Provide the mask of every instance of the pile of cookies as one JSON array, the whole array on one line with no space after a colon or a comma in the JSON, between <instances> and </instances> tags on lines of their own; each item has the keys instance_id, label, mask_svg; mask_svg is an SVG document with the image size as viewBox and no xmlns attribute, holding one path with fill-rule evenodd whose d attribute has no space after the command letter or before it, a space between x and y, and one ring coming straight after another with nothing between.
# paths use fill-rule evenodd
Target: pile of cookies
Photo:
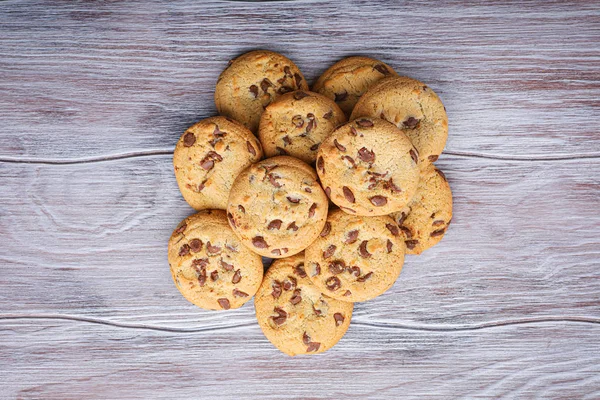
<instances>
[{"instance_id":1,"label":"pile of cookies","mask_svg":"<svg viewBox=\"0 0 600 400\"><path fill-rule=\"evenodd\" d=\"M183 197L198 212L182 221L171 236L168 248L169 263L176 286L187 300L204 309L223 310L238 308L255 296L256 317L266 337L280 350L289 355L321 353L336 344L347 331L352 315L353 303L374 299L392 286L401 272L405 254L419 254L441 240L452 218L452 195L444 174L433 165L444 148L447 137L447 118L444 106L432 89L417 80L400 76L388 65L367 57L348 57L327 69L310 90L299 68L290 59L271 51L252 51L232 60L216 82L215 103L220 115L202 120L186 129L173 151L175 175ZM276 259L264 274L262 256Z\"/></svg>"}]
</instances>

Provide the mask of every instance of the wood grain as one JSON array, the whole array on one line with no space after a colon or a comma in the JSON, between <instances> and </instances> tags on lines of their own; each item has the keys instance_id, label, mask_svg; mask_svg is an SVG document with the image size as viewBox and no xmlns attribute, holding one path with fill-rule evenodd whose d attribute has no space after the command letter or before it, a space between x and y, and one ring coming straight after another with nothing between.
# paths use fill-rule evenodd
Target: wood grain
<instances>
[{"instance_id":1,"label":"wood grain","mask_svg":"<svg viewBox=\"0 0 600 400\"><path fill-rule=\"evenodd\" d=\"M137 398L275 399L376 398L525 398L596 399L600 397L600 132L600 3L574 2L385 1L381 0L256 2L198 1L62 1L14 0L0 2L0 331L0 398L22 399ZM420 256L409 256L398 282L388 293L370 302L357 304L349 333L333 350L318 357L286 358L268 343L255 322L252 304L224 313L202 311L183 300L171 281L166 258L166 241L178 221L192 212L178 192L171 166L172 149L184 127L215 112L212 95L217 76L230 58L253 48L269 48L289 55L312 81L333 61L355 53L381 58L402 73L428 82L441 96L449 113L450 139L438 164L449 178L455 200L454 221L442 243Z\"/></svg>"}]
</instances>

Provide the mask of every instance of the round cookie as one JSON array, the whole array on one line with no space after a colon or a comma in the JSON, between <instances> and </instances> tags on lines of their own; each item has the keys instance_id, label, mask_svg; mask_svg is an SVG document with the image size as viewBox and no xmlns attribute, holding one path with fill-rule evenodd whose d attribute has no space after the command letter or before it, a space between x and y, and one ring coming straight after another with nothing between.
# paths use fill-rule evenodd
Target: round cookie
<instances>
[{"instance_id":1,"label":"round cookie","mask_svg":"<svg viewBox=\"0 0 600 400\"><path fill-rule=\"evenodd\" d=\"M252 133L239 122L220 116L205 119L189 127L179 140L174 151L173 161L176 179L180 190L185 200L196 210L207 209L226 209L230 189L237 175L249 165L258 161L262 158L262 151L260 143Z\"/></svg>"},{"instance_id":2,"label":"round cookie","mask_svg":"<svg viewBox=\"0 0 600 400\"><path fill-rule=\"evenodd\" d=\"M371 87L358 101L352 113L351 119L362 117L375 117L384 119L396 125L409 137L419 153L422 168L428 164L437 160L444 148L448 135L448 123L446 111L440 99L433 90L420 81L405 77L390 77L380 81Z\"/></svg>"},{"instance_id":3,"label":"round cookie","mask_svg":"<svg viewBox=\"0 0 600 400\"><path fill-rule=\"evenodd\" d=\"M227 210L230 224L242 243L255 252L265 257L278 258L288 257L305 249L319 234L324 226L328 211L328 199L318 182L316 173L311 167L299 160L286 156L279 156L264 160L247 168L236 179L231 190Z\"/></svg>"},{"instance_id":4,"label":"round cookie","mask_svg":"<svg viewBox=\"0 0 600 400\"><path fill-rule=\"evenodd\" d=\"M342 110L330 99L317 93L302 91L296 91L283 95L266 107L265 111L261 117L259 129L259 137L267 157L279 155L288 155L298 158L307 163L311 164L315 162L319 144L339 125L347 121Z\"/></svg>"},{"instance_id":5,"label":"round cookie","mask_svg":"<svg viewBox=\"0 0 600 400\"><path fill-rule=\"evenodd\" d=\"M380 80L388 76L397 76L397 73L388 65L378 60L372 58L357 56L352 56L339 61L325 71L313 86L313 91L324 95L333 100L337 103L347 116L349 116L359 98L374 84Z\"/></svg>"},{"instance_id":6,"label":"round cookie","mask_svg":"<svg viewBox=\"0 0 600 400\"><path fill-rule=\"evenodd\" d=\"M219 210L203 210L183 220L172 234L168 246L168 259L172 276L177 288L187 300L199 307L214 310L238 308L251 299L261 284L263 276L263 266L261 257L244 247L229 227L225 211Z\"/></svg>"},{"instance_id":7,"label":"round cookie","mask_svg":"<svg viewBox=\"0 0 600 400\"><path fill-rule=\"evenodd\" d=\"M258 322L267 339L281 351L291 356L302 354L312 354L321 353L333 347L345 334L349 326L354 305L325 296L309 279L304 269L304 253L292 257L275 260L268 270L256 296L254 303Z\"/></svg>"},{"instance_id":8,"label":"round cookie","mask_svg":"<svg viewBox=\"0 0 600 400\"><path fill-rule=\"evenodd\" d=\"M444 174L431 163L423 170L417 192L405 210L389 215L396 221L406 238L405 242L407 249L407 254L419 254L438 243L442 238L452 218L452 195L450 187Z\"/></svg>"},{"instance_id":9,"label":"round cookie","mask_svg":"<svg viewBox=\"0 0 600 400\"><path fill-rule=\"evenodd\" d=\"M257 130L261 115L265 107L282 94L296 90L308 90L308 86L303 75L295 64L283 55L271 51L257 50L242 55L231 61L227 68L220 75L217 82L214 96L217 109L219 113L237 120L241 122L253 132Z\"/></svg>"},{"instance_id":10,"label":"round cookie","mask_svg":"<svg viewBox=\"0 0 600 400\"><path fill-rule=\"evenodd\" d=\"M361 118L343 125L334 131L320 146L316 166L321 182L332 202L348 213L359 215L383 215L402 210L412 198L416 190L419 178L418 155L409 139L391 123L380 119Z\"/></svg>"},{"instance_id":11,"label":"round cookie","mask_svg":"<svg viewBox=\"0 0 600 400\"><path fill-rule=\"evenodd\" d=\"M404 239L393 219L388 216L367 217L350 215L338 210L331 211L325 226L319 237L305 251L306 271L314 284L325 294L342 301L355 302L369 300L379 296L392 286L400 274L404 260L405 248Z\"/></svg>"}]
</instances>

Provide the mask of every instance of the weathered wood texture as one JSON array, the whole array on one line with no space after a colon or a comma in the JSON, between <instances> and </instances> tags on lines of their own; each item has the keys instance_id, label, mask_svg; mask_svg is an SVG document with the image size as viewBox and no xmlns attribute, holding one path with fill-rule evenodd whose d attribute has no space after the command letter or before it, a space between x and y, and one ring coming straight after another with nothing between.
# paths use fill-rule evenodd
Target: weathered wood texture
<instances>
[{"instance_id":1,"label":"weathered wood texture","mask_svg":"<svg viewBox=\"0 0 600 400\"><path fill-rule=\"evenodd\" d=\"M0 1L0 398L44 399L113 398L306 398L600 398L600 20L598 2L401 2L369 1L236 3L213 1L132 2ZM295 60L311 81L333 61L350 54L366 54L384 60L401 72L427 82L444 99L450 119L450 140L438 165L446 172L454 192L455 218L443 242L419 257L408 257L400 279L388 293L373 301L357 305L349 333L332 351L317 357L290 358L279 353L263 338L250 305L225 313L201 311L185 301L172 284L166 259L166 241L178 221L192 212L180 196L172 172L170 153L184 127L215 112L212 95L216 78L229 59L252 48L278 49Z\"/></svg>"}]
</instances>

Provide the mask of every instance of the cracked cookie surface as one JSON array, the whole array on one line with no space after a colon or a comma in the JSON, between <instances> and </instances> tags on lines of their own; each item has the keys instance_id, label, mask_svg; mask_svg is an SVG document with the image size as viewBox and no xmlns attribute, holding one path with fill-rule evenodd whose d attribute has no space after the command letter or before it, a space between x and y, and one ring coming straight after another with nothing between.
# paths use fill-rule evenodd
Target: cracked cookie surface
<instances>
[{"instance_id":1,"label":"cracked cookie surface","mask_svg":"<svg viewBox=\"0 0 600 400\"><path fill-rule=\"evenodd\" d=\"M286 156L279 156L264 160L247 168L236 179L231 189L227 211L230 225L243 244L257 253L266 257L277 258L288 257L305 249L319 234L323 228L328 211L328 199L318 182L316 173L309 165L297 159Z\"/></svg>"},{"instance_id":2,"label":"cracked cookie surface","mask_svg":"<svg viewBox=\"0 0 600 400\"><path fill-rule=\"evenodd\" d=\"M261 257L247 249L242 245L229 226L225 211L219 210L204 210L183 220L173 232L168 245L168 259L172 276L176 286L186 299L197 306L206 309L217 310L239 308L254 296L262 281L263 275L263 265Z\"/></svg>"},{"instance_id":3,"label":"cracked cookie surface","mask_svg":"<svg viewBox=\"0 0 600 400\"><path fill-rule=\"evenodd\" d=\"M412 198L416 190L419 178L418 155L410 140L397 128L389 122L375 118L359 118L336 129L320 146L316 163L317 171L325 191L332 201L344 211L355 215L386 215L403 209Z\"/></svg>"},{"instance_id":4,"label":"cracked cookie surface","mask_svg":"<svg viewBox=\"0 0 600 400\"><path fill-rule=\"evenodd\" d=\"M374 117L384 119L394 124L408 136L418 151L421 163L421 168L432 162L436 161L444 149L448 135L448 121L445 108L437 94L429 87L420 81L406 77L388 77L373 85L358 101L352 113L351 119L362 117Z\"/></svg>"},{"instance_id":5,"label":"cracked cookie surface","mask_svg":"<svg viewBox=\"0 0 600 400\"><path fill-rule=\"evenodd\" d=\"M338 209L330 212L325 226L319 237L305 251L305 271L312 281L324 294L343 301L354 302L370 300L382 294L392 286L400 274L404 262L405 248L404 239L393 219L388 216L366 217L349 215Z\"/></svg>"},{"instance_id":6,"label":"cracked cookie surface","mask_svg":"<svg viewBox=\"0 0 600 400\"><path fill-rule=\"evenodd\" d=\"M414 197L405 209L390 215L396 222L405 237L405 242L407 249L407 254L419 254L437 244L444 236L452 218L452 195L450 187L444 174L431 163L423 170L417 191Z\"/></svg>"},{"instance_id":7,"label":"cracked cookie surface","mask_svg":"<svg viewBox=\"0 0 600 400\"><path fill-rule=\"evenodd\" d=\"M262 115L259 128L259 136L266 156L270 157L278 155L288 155L298 158L307 163L311 164L315 162L318 148L321 142L339 125L347 121L343 112L333 101L326 97L316 93L305 91L297 91L283 95L266 107L265 111Z\"/></svg>"},{"instance_id":8,"label":"cracked cookie surface","mask_svg":"<svg viewBox=\"0 0 600 400\"><path fill-rule=\"evenodd\" d=\"M206 209L225 209L232 184L239 173L249 165L258 161L262 158L262 151L260 143L252 133L243 125L233 120L220 116L204 119L189 127L178 141L174 151L173 162L176 179L181 193L190 206L197 210Z\"/></svg>"},{"instance_id":9,"label":"cracked cookie surface","mask_svg":"<svg viewBox=\"0 0 600 400\"><path fill-rule=\"evenodd\" d=\"M304 77L296 65L286 57L274 52L263 50L257 50L246 53L231 61L227 68L220 75L217 82L214 97L218 113L236 119L250 129L253 133L257 131L261 115L265 107L282 94L298 90L308 90L308 86Z\"/></svg>"},{"instance_id":10,"label":"cracked cookie surface","mask_svg":"<svg viewBox=\"0 0 600 400\"><path fill-rule=\"evenodd\" d=\"M321 353L333 347L345 334L350 324L354 304L337 300L322 294L307 276L304 266L304 253L291 257L275 260L268 270L258 291L254 303L258 322L267 339L281 351L291 356L302 354L312 354Z\"/></svg>"},{"instance_id":11,"label":"cracked cookie surface","mask_svg":"<svg viewBox=\"0 0 600 400\"><path fill-rule=\"evenodd\" d=\"M373 58L358 56L353 56L338 61L324 72L313 86L313 91L321 94L333 100L337 103L347 116L350 116L355 105L360 97L374 84L385 77L398 75L389 65Z\"/></svg>"}]
</instances>

